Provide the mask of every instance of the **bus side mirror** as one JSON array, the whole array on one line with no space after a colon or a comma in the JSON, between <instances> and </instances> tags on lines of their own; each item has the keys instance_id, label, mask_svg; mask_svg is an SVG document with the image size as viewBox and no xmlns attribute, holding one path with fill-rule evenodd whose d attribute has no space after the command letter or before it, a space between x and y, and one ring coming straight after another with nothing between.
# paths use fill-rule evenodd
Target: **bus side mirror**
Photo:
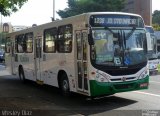
<instances>
[{"instance_id":1,"label":"bus side mirror","mask_svg":"<svg viewBox=\"0 0 160 116\"><path fill-rule=\"evenodd\" d=\"M94 43L93 38L91 33L89 33L88 36L88 41L89 45L94 45Z\"/></svg>"}]
</instances>

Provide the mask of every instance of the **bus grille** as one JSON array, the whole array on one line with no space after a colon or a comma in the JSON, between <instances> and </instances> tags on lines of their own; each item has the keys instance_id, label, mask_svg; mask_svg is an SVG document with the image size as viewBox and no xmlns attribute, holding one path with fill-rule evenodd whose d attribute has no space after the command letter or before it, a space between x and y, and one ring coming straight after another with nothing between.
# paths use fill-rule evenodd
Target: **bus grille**
<instances>
[{"instance_id":1,"label":"bus grille","mask_svg":"<svg viewBox=\"0 0 160 116\"><path fill-rule=\"evenodd\" d=\"M112 82L123 82L123 79L121 78L114 78L110 79ZM137 78L135 77L128 77L128 79L127 77L125 81L131 81Z\"/></svg>"}]
</instances>

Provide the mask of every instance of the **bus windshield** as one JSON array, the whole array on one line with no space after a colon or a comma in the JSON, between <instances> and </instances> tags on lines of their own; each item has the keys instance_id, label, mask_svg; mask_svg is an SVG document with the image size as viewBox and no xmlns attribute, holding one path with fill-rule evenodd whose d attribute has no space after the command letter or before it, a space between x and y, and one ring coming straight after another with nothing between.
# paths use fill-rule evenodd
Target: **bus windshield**
<instances>
[{"instance_id":1,"label":"bus windshield","mask_svg":"<svg viewBox=\"0 0 160 116\"><path fill-rule=\"evenodd\" d=\"M95 60L95 64L99 65L114 66L119 66L121 67L126 66L130 66L134 65L139 64L146 61L147 60L146 55L147 47L146 43L146 39L145 30L141 29L131 29L133 28L127 29L115 29L115 28L111 30L112 29L97 28L96 30L96 28L92 30L92 34L94 43L95 57L94 62Z\"/></svg>"}]
</instances>

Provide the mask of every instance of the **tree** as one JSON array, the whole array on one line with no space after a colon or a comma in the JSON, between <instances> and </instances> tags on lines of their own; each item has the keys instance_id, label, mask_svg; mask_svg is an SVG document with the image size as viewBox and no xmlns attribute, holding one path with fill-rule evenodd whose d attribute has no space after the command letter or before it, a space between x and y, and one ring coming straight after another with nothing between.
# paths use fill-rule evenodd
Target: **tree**
<instances>
[{"instance_id":1,"label":"tree","mask_svg":"<svg viewBox=\"0 0 160 116\"><path fill-rule=\"evenodd\" d=\"M157 24L160 25L160 10L155 10L152 16L153 16L152 20L153 24Z\"/></svg>"},{"instance_id":2,"label":"tree","mask_svg":"<svg viewBox=\"0 0 160 116\"><path fill-rule=\"evenodd\" d=\"M159 31L160 31L160 25L156 24L151 25L153 26L154 30Z\"/></svg>"},{"instance_id":3,"label":"tree","mask_svg":"<svg viewBox=\"0 0 160 116\"><path fill-rule=\"evenodd\" d=\"M15 12L22 7L24 3L28 1L29 0L0 0L0 13L4 16L8 16L13 12Z\"/></svg>"},{"instance_id":4,"label":"tree","mask_svg":"<svg viewBox=\"0 0 160 116\"><path fill-rule=\"evenodd\" d=\"M125 1L127 0L97 0L99 1L95 0L68 0L68 8L63 9L65 10L60 10L57 12L59 15L60 16L63 18L69 17L72 16L83 13L88 12L97 12L112 11L121 11L124 7Z\"/></svg>"}]
</instances>

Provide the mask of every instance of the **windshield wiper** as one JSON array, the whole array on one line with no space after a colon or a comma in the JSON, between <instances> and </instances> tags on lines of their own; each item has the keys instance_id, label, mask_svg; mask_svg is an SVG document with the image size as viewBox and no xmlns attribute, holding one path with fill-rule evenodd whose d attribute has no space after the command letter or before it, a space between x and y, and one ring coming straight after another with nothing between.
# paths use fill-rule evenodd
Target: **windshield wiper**
<instances>
[{"instance_id":1,"label":"windshield wiper","mask_svg":"<svg viewBox=\"0 0 160 116\"><path fill-rule=\"evenodd\" d=\"M123 67L124 66L126 66L130 64L130 60L126 58L126 52L125 54L126 44L126 39L125 32L121 30L119 31L118 32L118 39L120 43L121 49L122 51L120 55L122 58Z\"/></svg>"},{"instance_id":2,"label":"windshield wiper","mask_svg":"<svg viewBox=\"0 0 160 116\"><path fill-rule=\"evenodd\" d=\"M106 30L108 30L114 35L112 36L116 35L109 27L105 26L104 29Z\"/></svg>"},{"instance_id":3,"label":"windshield wiper","mask_svg":"<svg viewBox=\"0 0 160 116\"><path fill-rule=\"evenodd\" d=\"M125 50L126 48L126 38L124 30L123 32L123 36L122 34L123 38L122 36L124 42Z\"/></svg>"},{"instance_id":4,"label":"windshield wiper","mask_svg":"<svg viewBox=\"0 0 160 116\"><path fill-rule=\"evenodd\" d=\"M127 34L126 39L127 41L129 39L132 34L133 34L136 29L136 27L133 27L131 31Z\"/></svg>"}]
</instances>

